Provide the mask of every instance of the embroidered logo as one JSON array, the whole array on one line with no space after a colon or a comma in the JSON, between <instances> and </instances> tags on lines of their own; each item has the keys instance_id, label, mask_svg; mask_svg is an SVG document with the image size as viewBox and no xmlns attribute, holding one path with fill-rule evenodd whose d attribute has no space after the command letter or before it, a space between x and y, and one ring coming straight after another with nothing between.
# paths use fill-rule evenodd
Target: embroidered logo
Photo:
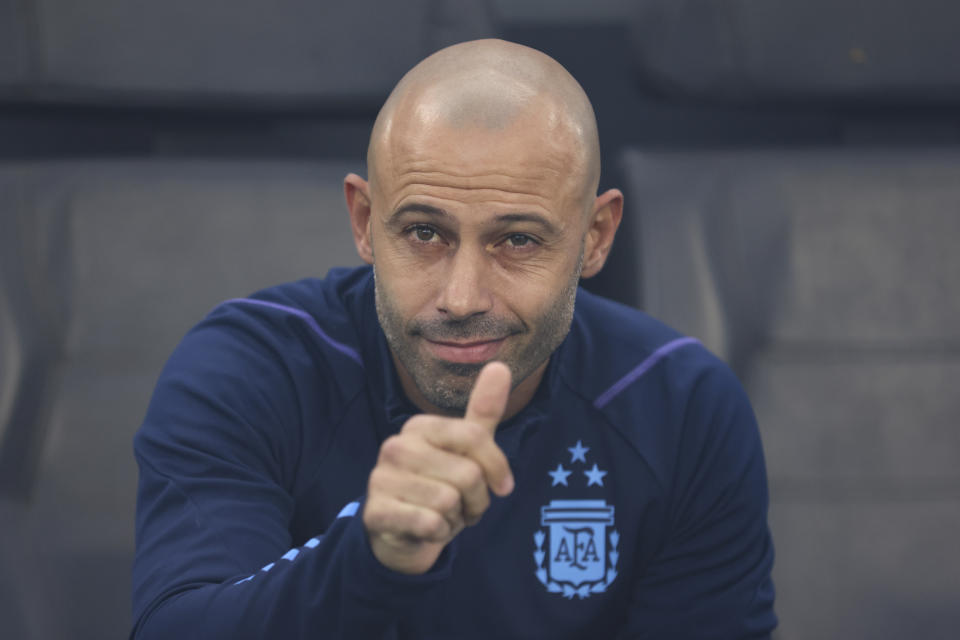
<instances>
[{"instance_id":1,"label":"embroidered logo","mask_svg":"<svg viewBox=\"0 0 960 640\"><path fill-rule=\"evenodd\" d=\"M541 508L540 529L534 532L536 577L551 593L558 593L569 599L576 597L583 599L595 593L603 593L617 576L619 533L611 528L614 524L614 507L603 500L587 499L576 500L556 499ZM575 473L558 464L557 469L548 472L554 486L570 487L569 478ZM596 463L592 468L582 472L586 480L585 487L603 486L603 478L608 472L600 470ZM580 461L586 466L586 453L590 450L580 442L568 449L571 453L571 467Z\"/></svg>"}]
</instances>

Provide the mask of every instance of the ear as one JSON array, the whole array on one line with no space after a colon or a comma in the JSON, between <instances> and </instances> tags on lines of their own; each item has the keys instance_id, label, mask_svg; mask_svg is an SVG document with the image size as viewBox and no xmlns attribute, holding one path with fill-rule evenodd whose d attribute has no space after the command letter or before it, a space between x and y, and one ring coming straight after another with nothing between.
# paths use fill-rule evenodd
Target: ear
<instances>
[{"instance_id":1,"label":"ear","mask_svg":"<svg viewBox=\"0 0 960 640\"><path fill-rule=\"evenodd\" d=\"M617 189L610 189L596 198L594 202L584 246L584 260L581 277L588 278L594 276L600 271L605 263L611 249L617 229L622 219L623 203L623 194Z\"/></svg>"},{"instance_id":2,"label":"ear","mask_svg":"<svg viewBox=\"0 0 960 640\"><path fill-rule=\"evenodd\" d=\"M369 186L368 182L356 174L350 173L344 178L344 194L351 221L351 226L356 248L360 258L369 264L373 264L373 254L371 238L371 201L369 195Z\"/></svg>"}]
</instances>

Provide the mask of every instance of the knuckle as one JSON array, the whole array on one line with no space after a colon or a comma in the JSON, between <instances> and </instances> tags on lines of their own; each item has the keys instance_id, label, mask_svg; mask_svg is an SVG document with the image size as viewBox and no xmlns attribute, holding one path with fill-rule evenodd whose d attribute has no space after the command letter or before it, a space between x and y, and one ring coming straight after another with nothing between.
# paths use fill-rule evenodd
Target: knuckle
<instances>
[{"instance_id":1,"label":"knuckle","mask_svg":"<svg viewBox=\"0 0 960 640\"><path fill-rule=\"evenodd\" d=\"M510 464L505 456L498 450L496 455L491 459L490 464L494 478L500 478L511 473L511 469Z\"/></svg>"},{"instance_id":2,"label":"knuckle","mask_svg":"<svg viewBox=\"0 0 960 640\"><path fill-rule=\"evenodd\" d=\"M443 513L456 513L460 511L462 503L460 492L451 487L445 487L437 491L435 498L435 504L437 509Z\"/></svg>"},{"instance_id":3,"label":"knuckle","mask_svg":"<svg viewBox=\"0 0 960 640\"><path fill-rule=\"evenodd\" d=\"M368 493L374 494L378 493L391 486L392 483L389 478L390 474L383 466L377 466L371 471L368 482Z\"/></svg>"},{"instance_id":4,"label":"knuckle","mask_svg":"<svg viewBox=\"0 0 960 640\"><path fill-rule=\"evenodd\" d=\"M480 425L474 422L468 421L464 421L460 432L465 441L470 445L474 447L482 445L490 437L487 431Z\"/></svg>"},{"instance_id":5,"label":"knuckle","mask_svg":"<svg viewBox=\"0 0 960 640\"><path fill-rule=\"evenodd\" d=\"M450 528L446 520L434 511L426 510L418 512L414 526L416 536L432 540L441 540L446 536Z\"/></svg>"},{"instance_id":6,"label":"knuckle","mask_svg":"<svg viewBox=\"0 0 960 640\"><path fill-rule=\"evenodd\" d=\"M385 462L390 463L396 463L402 460L405 456L408 448L403 438L398 435L394 435L387 438L381 446L380 453L380 459Z\"/></svg>"},{"instance_id":7,"label":"knuckle","mask_svg":"<svg viewBox=\"0 0 960 640\"><path fill-rule=\"evenodd\" d=\"M466 460L458 469L458 482L461 489L469 489L484 482L484 476L482 471L478 464L470 460Z\"/></svg>"},{"instance_id":8,"label":"knuckle","mask_svg":"<svg viewBox=\"0 0 960 640\"><path fill-rule=\"evenodd\" d=\"M379 531L385 529L386 514L379 501L375 499L368 499L365 505L363 516L363 522L368 530Z\"/></svg>"},{"instance_id":9,"label":"knuckle","mask_svg":"<svg viewBox=\"0 0 960 640\"><path fill-rule=\"evenodd\" d=\"M435 417L428 414L418 414L413 416L406 421L401 429L401 433L419 433L427 429L429 429Z\"/></svg>"},{"instance_id":10,"label":"knuckle","mask_svg":"<svg viewBox=\"0 0 960 640\"><path fill-rule=\"evenodd\" d=\"M478 499L478 503L480 507L481 513L489 507L490 503L490 496L488 491L484 488L483 490L479 492Z\"/></svg>"},{"instance_id":11,"label":"knuckle","mask_svg":"<svg viewBox=\"0 0 960 640\"><path fill-rule=\"evenodd\" d=\"M489 493L485 490L478 491L473 495L471 496L470 509L470 517L478 518L486 511L490 504Z\"/></svg>"}]
</instances>

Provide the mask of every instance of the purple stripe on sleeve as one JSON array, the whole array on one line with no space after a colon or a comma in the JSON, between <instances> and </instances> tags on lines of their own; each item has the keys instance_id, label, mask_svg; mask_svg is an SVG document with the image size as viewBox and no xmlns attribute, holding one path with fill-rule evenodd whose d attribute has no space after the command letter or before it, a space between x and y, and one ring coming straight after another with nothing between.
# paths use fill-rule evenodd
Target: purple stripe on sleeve
<instances>
[{"instance_id":1,"label":"purple stripe on sleeve","mask_svg":"<svg viewBox=\"0 0 960 640\"><path fill-rule=\"evenodd\" d=\"M279 304L266 301L246 298L238 298L229 300L224 303L243 303L257 305L280 310L295 315L301 319L318 335L333 348L347 356L363 367L363 363L360 354L356 350L333 339L323 331L314 318L302 310Z\"/></svg>"},{"instance_id":2,"label":"purple stripe on sleeve","mask_svg":"<svg viewBox=\"0 0 960 640\"><path fill-rule=\"evenodd\" d=\"M626 388L641 377L668 354L677 349L690 344L700 344L698 339L690 337L676 339L661 346L636 367L619 380L594 401L594 408L601 409Z\"/></svg>"}]
</instances>

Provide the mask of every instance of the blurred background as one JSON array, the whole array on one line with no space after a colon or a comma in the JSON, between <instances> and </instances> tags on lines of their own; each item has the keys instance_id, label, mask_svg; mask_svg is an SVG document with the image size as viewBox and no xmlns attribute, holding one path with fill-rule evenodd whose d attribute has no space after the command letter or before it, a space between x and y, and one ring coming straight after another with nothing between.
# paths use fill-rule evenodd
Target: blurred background
<instances>
[{"instance_id":1,"label":"blurred background","mask_svg":"<svg viewBox=\"0 0 960 640\"><path fill-rule=\"evenodd\" d=\"M759 419L769 469L781 639L960 638L960 148L960 5L948 0L360 0L329 2L303 0L0 0L0 636L13 639L120 638L128 632L136 470L130 447L160 367L182 334L220 300L356 262L340 185L346 171L363 172L368 131L383 99L405 70L441 46L479 37L497 36L539 48L563 63L587 90L596 107L604 153L603 187L622 186L628 207L609 265L586 287L642 309L699 338L731 364L750 392Z\"/></svg>"}]
</instances>

